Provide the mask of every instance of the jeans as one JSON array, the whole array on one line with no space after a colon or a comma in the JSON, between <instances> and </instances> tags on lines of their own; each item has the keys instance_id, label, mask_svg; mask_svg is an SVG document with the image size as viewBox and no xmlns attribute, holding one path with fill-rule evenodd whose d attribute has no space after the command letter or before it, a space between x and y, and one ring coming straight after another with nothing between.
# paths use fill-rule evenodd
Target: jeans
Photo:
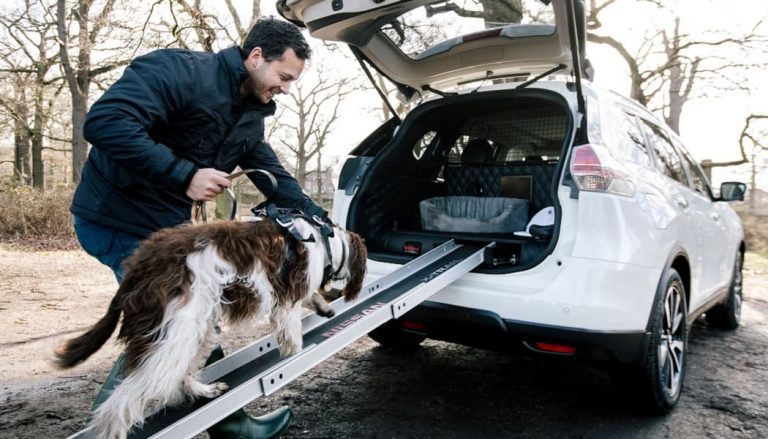
<instances>
[{"instance_id":1,"label":"jeans","mask_svg":"<svg viewBox=\"0 0 768 439\"><path fill-rule=\"evenodd\" d=\"M144 238L139 236L117 230L76 216L73 216L76 235L83 249L89 254L111 269L115 275L119 284L122 280L124 275L122 261L132 254Z\"/></svg>"}]
</instances>

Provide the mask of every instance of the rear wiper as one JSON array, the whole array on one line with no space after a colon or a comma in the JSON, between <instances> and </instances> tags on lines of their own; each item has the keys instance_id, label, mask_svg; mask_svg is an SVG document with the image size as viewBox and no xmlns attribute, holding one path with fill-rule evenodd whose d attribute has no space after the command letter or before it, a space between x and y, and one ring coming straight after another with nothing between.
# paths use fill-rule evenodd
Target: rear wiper
<instances>
[{"instance_id":1,"label":"rear wiper","mask_svg":"<svg viewBox=\"0 0 768 439\"><path fill-rule=\"evenodd\" d=\"M561 64L519 85L517 89L525 88L543 78L566 68L566 64Z\"/></svg>"}]
</instances>

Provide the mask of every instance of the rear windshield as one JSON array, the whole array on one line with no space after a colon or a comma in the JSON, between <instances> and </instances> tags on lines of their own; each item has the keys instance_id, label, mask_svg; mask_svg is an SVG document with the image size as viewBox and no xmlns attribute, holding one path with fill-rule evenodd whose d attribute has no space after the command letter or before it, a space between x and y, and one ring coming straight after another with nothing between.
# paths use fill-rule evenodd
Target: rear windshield
<instances>
[{"instance_id":1,"label":"rear windshield","mask_svg":"<svg viewBox=\"0 0 768 439\"><path fill-rule=\"evenodd\" d=\"M460 135L453 144L448 155L448 162L452 165L461 165L464 149L471 142L481 139L490 145L491 156L486 162L491 161L499 163L523 161L558 161L566 130L567 118L561 107L541 105L530 108L511 108L478 115L471 118L462 126Z\"/></svg>"},{"instance_id":2,"label":"rear windshield","mask_svg":"<svg viewBox=\"0 0 768 439\"><path fill-rule=\"evenodd\" d=\"M455 45L476 38L482 38L488 30L502 28L501 35L512 37L527 35L550 35L555 32L554 15L551 5L546 5L538 0L451 0L439 1L413 9L381 27L381 32L385 35L404 53L413 59L421 59L448 50Z\"/></svg>"}]
</instances>

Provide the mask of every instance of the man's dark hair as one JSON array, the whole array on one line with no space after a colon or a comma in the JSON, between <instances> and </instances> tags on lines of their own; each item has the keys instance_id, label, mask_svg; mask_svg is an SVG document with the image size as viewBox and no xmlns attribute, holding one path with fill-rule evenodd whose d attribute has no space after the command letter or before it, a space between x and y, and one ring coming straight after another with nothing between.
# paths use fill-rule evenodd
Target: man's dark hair
<instances>
[{"instance_id":1,"label":"man's dark hair","mask_svg":"<svg viewBox=\"0 0 768 439\"><path fill-rule=\"evenodd\" d=\"M244 58L248 56L255 47L260 47L262 51L262 55L266 61L271 61L282 56L286 49L291 48L299 59L306 60L310 58L311 54L311 49L301 33L298 27L291 23L286 21L276 19L270 16L259 19L250 30L243 43L242 48Z\"/></svg>"}]
</instances>

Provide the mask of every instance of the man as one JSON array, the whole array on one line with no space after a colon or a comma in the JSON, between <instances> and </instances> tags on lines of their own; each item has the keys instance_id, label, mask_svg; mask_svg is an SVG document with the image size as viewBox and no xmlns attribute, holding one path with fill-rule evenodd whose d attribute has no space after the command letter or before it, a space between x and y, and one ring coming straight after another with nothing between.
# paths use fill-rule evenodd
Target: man
<instances>
[{"instance_id":1,"label":"man","mask_svg":"<svg viewBox=\"0 0 768 439\"><path fill-rule=\"evenodd\" d=\"M210 201L231 183L226 177L235 167L264 169L272 173L278 181L278 188L272 199L280 206L301 208L306 214L327 218L327 213L304 194L297 182L284 168L264 138L264 119L275 112L274 95L288 93L291 83L299 78L311 51L297 27L287 22L265 17L258 21L249 32L241 48L234 46L214 54L177 49L159 50L137 58L127 67L123 75L90 109L84 125L85 137L93 145L71 205L77 236L84 250L112 269L120 283L123 273L121 264L152 231L189 222L193 201ZM276 437L289 427L293 417L289 408L285 407L262 418L250 418L241 410L211 428L210 437ZM94 404L99 406L122 377L122 355L115 364ZM250 177L262 191L271 191L270 183ZM208 361L215 361L224 355L219 348Z\"/></svg>"}]
</instances>

